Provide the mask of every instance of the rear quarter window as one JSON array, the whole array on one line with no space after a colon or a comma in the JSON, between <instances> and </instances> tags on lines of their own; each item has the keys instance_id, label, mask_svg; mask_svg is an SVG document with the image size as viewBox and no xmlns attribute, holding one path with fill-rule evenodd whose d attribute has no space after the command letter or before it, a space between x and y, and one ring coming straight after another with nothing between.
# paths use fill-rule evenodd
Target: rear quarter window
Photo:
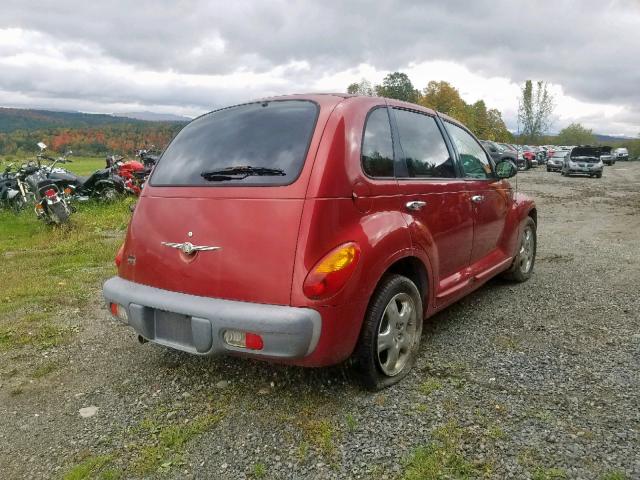
<instances>
[{"instance_id":1,"label":"rear quarter window","mask_svg":"<svg viewBox=\"0 0 640 480\"><path fill-rule=\"evenodd\" d=\"M374 178L381 177L394 177L394 157L393 146L390 123L387 108L383 107L378 107L370 112L367 118L365 126L362 144L361 156L362 168L367 175Z\"/></svg>"},{"instance_id":2,"label":"rear quarter window","mask_svg":"<svg viewBox=\"0 0 640 480\"><path fill-rule=\"evenodd\" d=\"M196 119L186 126L167 147L154 170L151 179L152 186L246 186L257 185L268 186L287 185L296 180L302 169L317 120L319 108L314 102L302 100L282 100L245 104L212 112ZM263 169L276 169L283 174L266 173L247 175L243 174L219 175L213 180L203 177L203 173L249 166L256 171Z\"/></svg>"}]
</instances>

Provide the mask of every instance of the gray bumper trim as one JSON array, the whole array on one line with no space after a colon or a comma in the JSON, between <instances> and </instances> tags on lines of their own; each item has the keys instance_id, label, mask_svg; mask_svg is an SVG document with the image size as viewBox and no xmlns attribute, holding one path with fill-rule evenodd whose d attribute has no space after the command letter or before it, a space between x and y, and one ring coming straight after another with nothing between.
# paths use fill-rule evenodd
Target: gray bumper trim
<instances>
[{"instance_id":1,"label":"gray bumper trim","mask_svg":"<svg viewBox=\"0 0 640 480\"><path fill-rule=\"evenodd\" d=\"M140 284L117 277L105 281L103 293L107 303L117 303L126 307L129 325L145 338L156 343L200 355L211 355L234 352L260 357L285 358L295 359L309 355L315 349L320 335L321 319L320 313L313 309L244 302L197 296L165 290ZM223 333L228 329L257 333L262 336L264 343L263 350L249 350L230 346L223 341Z\"/></svg>"}]
</instances>

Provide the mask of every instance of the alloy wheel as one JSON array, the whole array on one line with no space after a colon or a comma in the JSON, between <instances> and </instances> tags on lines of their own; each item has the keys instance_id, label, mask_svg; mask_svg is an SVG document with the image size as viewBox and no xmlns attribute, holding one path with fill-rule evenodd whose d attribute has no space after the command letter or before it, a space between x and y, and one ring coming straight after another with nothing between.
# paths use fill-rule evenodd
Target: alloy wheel
<instances>
[{"instance_id":1,"label":"alloy wheel","mask_svg":"<svg viewBox=\"0 0 640 480\"><path fill-rule=\"evenodd\" d=\"M534 237L532 229L528 227L524 230L522 242L519 253L519 260L521 272L525 274L529 272L531 268L533 263L534 253Z\"/></svg>"},{"instance_id":2,"label":"alloy wheel","mask_svg":"<svg viewBox=\"0 0 640 480\"><path fill-rule=\"evenodd\" d=\"M417 313L413 298L406 293L397 293L389 302L384 311L378 328L377 343L377 356L379 367L386 376L395 376L403 370L410 356L416 341L417 323Z\"/></svg>"}]
</instances>

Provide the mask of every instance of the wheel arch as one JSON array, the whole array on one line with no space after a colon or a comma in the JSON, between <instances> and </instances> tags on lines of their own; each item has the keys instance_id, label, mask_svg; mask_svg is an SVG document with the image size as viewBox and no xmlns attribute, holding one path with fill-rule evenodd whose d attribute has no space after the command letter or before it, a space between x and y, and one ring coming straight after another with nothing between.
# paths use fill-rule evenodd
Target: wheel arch
<instances>
[{"instance_id":1,"label":"wheel arch","mask_svg":"<svg viewBox=\"0 0 640 480\"><path fill-rule=\"evenodd\" d=\"M430 295L430 287L432 283L428 267L420 257L410 254L408 254L391 262L379 276L374 286L369 295L369 303L385 278L391 274L397 274L402 275L410 279L416 286L420 292L423 303L423 314L425 314L429 305Z\"/></svg>"}]
</instances>

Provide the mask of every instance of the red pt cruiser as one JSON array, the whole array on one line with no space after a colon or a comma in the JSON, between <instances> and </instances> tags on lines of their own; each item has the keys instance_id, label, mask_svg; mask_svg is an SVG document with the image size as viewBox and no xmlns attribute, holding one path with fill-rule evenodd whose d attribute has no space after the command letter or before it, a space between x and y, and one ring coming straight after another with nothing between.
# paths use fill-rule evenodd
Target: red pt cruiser
<instances>
[{"instance_id":1,"label":"red pt cruiser","mask_svg":"<svg viewBox=\"0 0 640 480\"><path fill-rule=\"evenodd\" d=\"M518 172L510 161L495 164L474 136L456 120L417 105L389 99L335 94L315 94L278 97L218 110L195 119L180 132L163 153L135 209L125 241L117 255L118 275L104 283L104 294L113 315L136 330L141 339L200 355L235 354L306 366L326 366L350 359L366 385L373 389L391 385L407 374L416 358L424 319L468 294L498 274L523 282L532 274L536 249L536 207L531 199L514 193L507 179Z\"/></svg>"}]
</instances>

